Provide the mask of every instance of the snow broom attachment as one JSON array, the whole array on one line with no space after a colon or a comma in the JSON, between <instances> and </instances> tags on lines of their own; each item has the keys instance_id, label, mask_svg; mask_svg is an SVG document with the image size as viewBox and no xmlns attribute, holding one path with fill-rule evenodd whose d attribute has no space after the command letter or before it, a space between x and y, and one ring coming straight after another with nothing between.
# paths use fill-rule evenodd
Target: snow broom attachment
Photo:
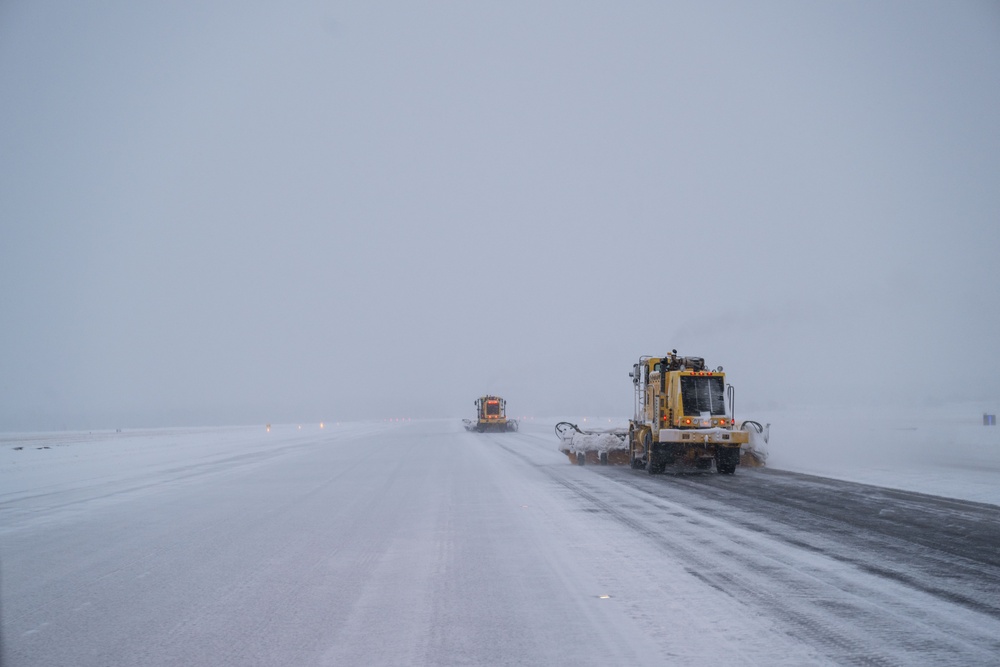
<instances>
[{"instance_id":1,"label":"snow broom attachment","mask_svg":"<svg viewBox=\"0 0 1000 667\"><path fill-rule=\"evenodd\" d=\"M620 465L629 463L628 436L628 427L582 430L575 424L568 422L561 422L555 425L555 432L559 440L559 450L567 455L571 463L582 465L586 463L606 465L611 464Z\"/></svg>"},{"instance_id":2,"label":"snow broom attachment","mask_svg":"<svg viewBox=\"0 0 1000 667\"><path fill-rule=\"evenodd\" d=\"M769 438L770 423L763 427L759 422L748 420L742 422L740 428L749 433L748 442L741 446L740 459L740 465L753 468L765 466L768 454L767 445Z\"/></svg>"}]
</instances>

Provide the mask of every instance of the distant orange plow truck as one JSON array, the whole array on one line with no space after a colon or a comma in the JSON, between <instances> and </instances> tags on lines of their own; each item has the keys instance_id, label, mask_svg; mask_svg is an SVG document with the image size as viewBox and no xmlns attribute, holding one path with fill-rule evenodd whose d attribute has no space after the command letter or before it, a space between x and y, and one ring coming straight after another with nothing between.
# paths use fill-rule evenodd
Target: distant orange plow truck
<instances>
[{"instance_id":1,"label":"distant orange plow truck","mask_svg":"<svg viewBox=\"0 0 1000 667\"><path fill-rule=\"evenodd\" d=\"M467 430L481 433L489 431L499 432L516 431L518 427L517 421L506 416L506 400L496 395L486 395L476 399L477 416L476 420L464 419L463 424Z\"/></svg>"}]
</instances>

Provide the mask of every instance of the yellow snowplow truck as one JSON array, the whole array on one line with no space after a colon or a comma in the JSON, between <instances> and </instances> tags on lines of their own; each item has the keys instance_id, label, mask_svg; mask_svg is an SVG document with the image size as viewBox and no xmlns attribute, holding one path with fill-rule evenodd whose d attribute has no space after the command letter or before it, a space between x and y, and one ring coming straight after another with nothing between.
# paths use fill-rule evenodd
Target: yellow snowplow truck
<instances>
[{"instance_id":1,"label":"yellow snowplow truck","mask_svg":"<svg viewBox=\"0 0 1000 667\"><path fill-rule=\"evenodd\" d=\"M748 442L748 432L735 427L733 416L733 387L727 386L721 366L714 370L707 370L703 357L679 357L676 350L662 357L641 356L630 374L634 385L634 417L629 423L628 442L630 465L634 468L644 468L651 474L661 474L669 466L678 469L710 470L714 463L718 473L733 474L740 463L741 446Z\"/></svg>"},{"instance_id":2,"label":"yellow snowplow truck","mask_svg":"<svg viewBox=\"0 0 1000 667\"><path fill-rule=\"evenodd\" d=\"M517 421L506 417L506 400L497 396L487 395L477 399L475 403L477 410L477 421L463 420L466 430L474 430L481 433L488 431L517 431Z\"/></svg>"}]
</instances>

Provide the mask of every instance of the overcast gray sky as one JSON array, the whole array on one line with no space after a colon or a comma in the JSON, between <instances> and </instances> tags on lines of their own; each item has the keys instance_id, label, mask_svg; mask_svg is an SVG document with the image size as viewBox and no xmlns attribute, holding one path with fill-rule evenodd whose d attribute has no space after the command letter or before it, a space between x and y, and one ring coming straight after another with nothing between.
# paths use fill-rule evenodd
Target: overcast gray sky
<instances>
[{"instance_id":1,"label":"overcast gray sky","mask_svg":"<svg viewBox=\"0 0 1000 667\"><path fill-rule=\"evenodd\" d=\"M0 430L223 424L394 417L472 416L475 396L500 392L514 415L630 415L632 400L628 371L638 356L675 349L725 367L744 410L837 402L885 406L1000 399L1000 9L996 2L401 2L7 2L0 13Z\"/></svg>"}]
</instances>

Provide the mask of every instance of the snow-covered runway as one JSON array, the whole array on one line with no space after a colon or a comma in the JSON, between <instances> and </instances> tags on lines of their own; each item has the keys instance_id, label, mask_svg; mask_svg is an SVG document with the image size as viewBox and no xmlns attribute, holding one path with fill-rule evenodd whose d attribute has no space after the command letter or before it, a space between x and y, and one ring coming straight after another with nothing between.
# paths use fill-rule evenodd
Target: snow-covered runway
<instances>
[{"instance_id":1,"label":"snow-covered runway","mask_svg":"<svg viewBox=\"0 0 1000 667\"><path fill-rule=\"evenodd\" d=\"M240 665L448 664L453 665L648 664L652 665L993 664L1000 651L1000 568L990 544L1000 545L1000 507L931 498L771 471L738 471L736 476L651 477L624 467L576 467L557 451L550 425L523 424L520 433L468 434L457 420L317 425L161 431L6 438L0 444L0 542L4 665Z\"/></svg>"}]
</instances>

